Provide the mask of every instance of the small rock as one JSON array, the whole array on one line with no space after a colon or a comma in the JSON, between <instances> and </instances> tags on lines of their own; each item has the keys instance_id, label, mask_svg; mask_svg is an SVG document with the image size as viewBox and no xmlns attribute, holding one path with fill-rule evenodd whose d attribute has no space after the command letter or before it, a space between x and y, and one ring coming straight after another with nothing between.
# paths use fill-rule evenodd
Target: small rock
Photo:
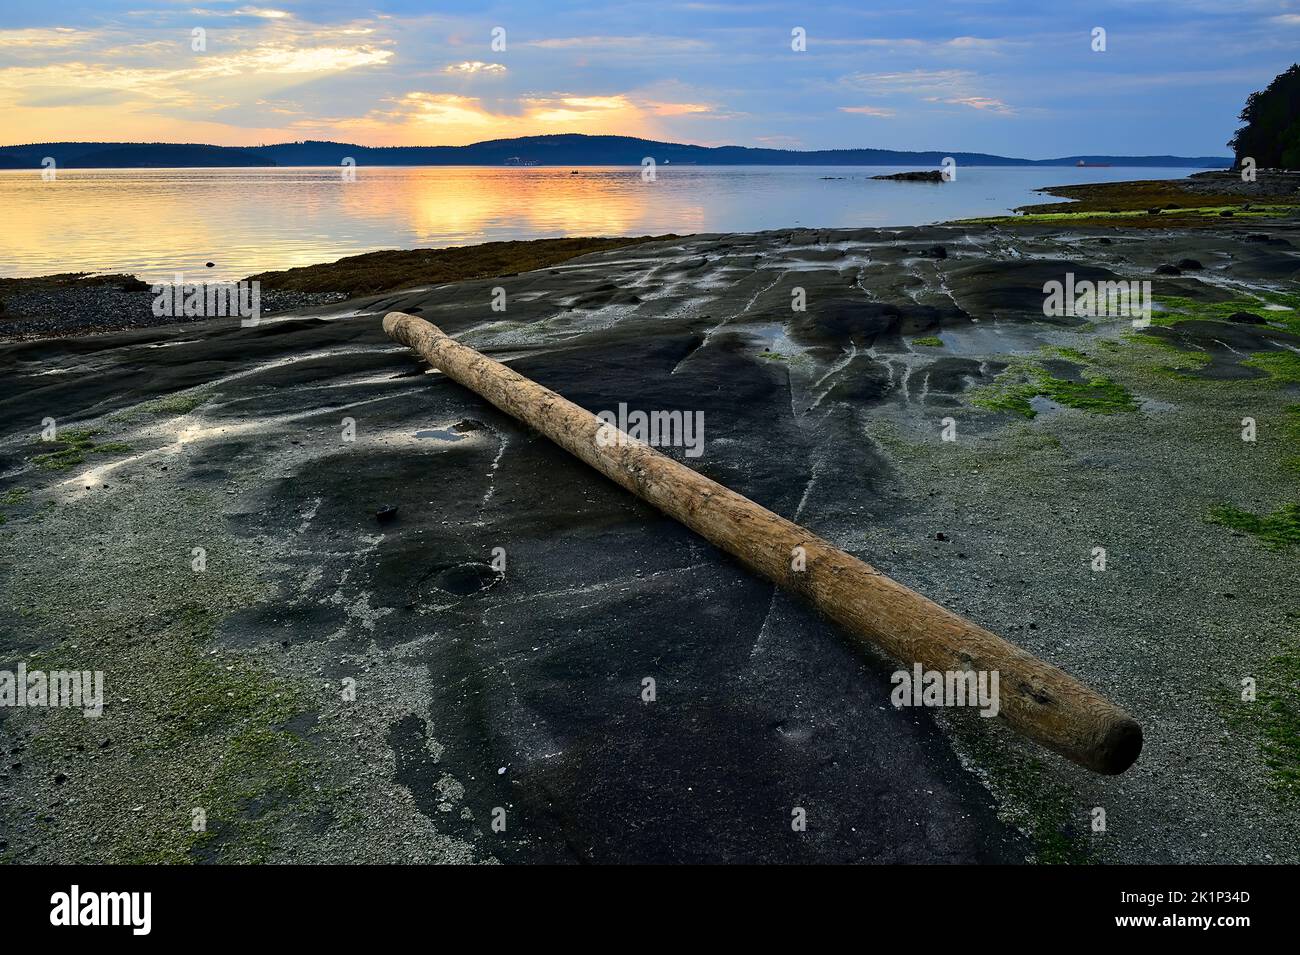
<instances>
[{"instance_id":1,"label":"small rock","mask_svg":"<svg viewBox=\"0 0 1300 955\"><path fill-rule=\"evenodd\" d=\"M1177 268L1184 270L1202 270L1204 267L1200 261L1192 258L1185 258L1177 261Z\"/></svg>"},{"instance_id":2,"label":"small rock","mask_svg":"<svg viewBox=\"0 0 1300 955\"><path fill-rule=\"evenodd\" d=\"M378 509L375 513L376 519L381 523L387 523L392 521L396 518L398 511L398 505L387 505Z\"/></svg>"},{"instance_id":3,"label":"small rock","mask_svg":"<svg viewBox=\"0 0 1300 955\"><path fill-rule=\"evenodd\" d=\"M940 541L947 541L949 538L942 532L938 532L935 536L935 540Z\"/></svg>"},{"instance_id":4,"label":"small rock","mask_svg":"<svg viewBox=\"0 0 1300 955\"><path fill-rule=\"evenodd\" d=\"M1242 311L1243 312L1236 312L1230 315L1227 320L1234 323L1253 324L1265 324L1265 320L1260 316L1254 313Z\"/></svg>"},{"instance_id":5,"label":"small rock","mask_svg":"<svg viewBox=\"0 0 1300 955\"><path fill-rule=\"evenodd\" d=\"M1179 268L1171 264L1162 264L1155 269L1155 274L1162 275L1180 275L1181 271Z\"/></svg>"},{"instance_id":6,"label":"small rock","mask_svg":"<svg viewBox=\"0 0 1300 955\"><path fill-rule=\"evenodd\" d=\"M67 778L66 774L62 772L59 772L54 775L53 779L55 785L61 785L66 782Z\"/></svg>"}]
</instances>

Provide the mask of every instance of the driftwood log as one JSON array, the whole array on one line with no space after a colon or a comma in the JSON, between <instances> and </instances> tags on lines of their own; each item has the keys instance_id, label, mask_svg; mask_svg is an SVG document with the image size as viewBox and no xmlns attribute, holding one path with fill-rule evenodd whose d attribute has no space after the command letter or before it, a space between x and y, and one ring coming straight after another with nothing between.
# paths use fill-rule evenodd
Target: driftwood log
<instances>
[{"instance_id":1,"label":"driftwood log","mask_svg":"<svg viewBox=\"0 0 1300 955\"><path fill-rule=\"evenodd\" d=\"M450 337L429 322L399 311L386 315L382 324L388 336L410 347L445 375L539 432L587 464L727 552L754 571L811 601L817 609L862 641L910 667L918 663L929 671L996 671L999 675L1000 717L1016 731L1075 762L1100 773L1118 774L1135 762L1142 745L1142 728L1125 711L1062 671L906 587L799 526L634 439L609 442L609 425L592 413Z\"/></svg>"}]
</instances>

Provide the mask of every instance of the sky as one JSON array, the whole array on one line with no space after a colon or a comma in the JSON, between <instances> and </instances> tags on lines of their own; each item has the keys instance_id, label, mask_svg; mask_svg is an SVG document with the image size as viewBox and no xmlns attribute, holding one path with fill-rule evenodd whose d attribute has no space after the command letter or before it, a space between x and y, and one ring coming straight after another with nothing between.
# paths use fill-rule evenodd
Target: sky
<instances>
[{"instance_id":1,"label":"sky","mask_svg":"<svg viewBox=\"0 0 1300 955\"><path fill-rule=\"evenodd\" d=\"M456 145L511 136L572 132L628 135L706 145L963 150L1036 158L1084 153L1223 155L1245 99L1300 57L1300 0L1091 0L858 0L852 3L680 2L407 2L160 0L5 0L0 7L0 145L61 141L154 141L249 145L316 138L372 145Z\"/></svg>"}]
</instances>

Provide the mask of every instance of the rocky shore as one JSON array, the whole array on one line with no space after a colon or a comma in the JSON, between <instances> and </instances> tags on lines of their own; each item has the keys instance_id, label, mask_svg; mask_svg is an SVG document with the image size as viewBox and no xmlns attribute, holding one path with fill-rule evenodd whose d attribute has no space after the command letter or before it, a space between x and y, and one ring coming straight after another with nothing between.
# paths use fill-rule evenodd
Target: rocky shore
<instances>
[{"instance_id":1,"label":"rocky shore","mask_svg":"<svg viewBox=\"0 0 1300 955\"><path fill-rule=\"evenodd\" d=\"M1294 608L1300 532L1295 476L1300 456L1300 229L1293 211L1218 216L1220 192L1156 201L1135 185L1132 217L1090 208L936 227L669 237L553 259L541 267L376 291L280 314L252 329L219 320L0 342L0 638L30 668L104 671L105 713L0 709L0 861L201 861L1300 862L1300 617ZM1094 777L972 714L890 706L892 662L857 652L834 627L385 339L379 321L388 309L414 313L588 408L703 411L704 454L688 463L1100 689L1143 723L1147 747L1122 777ZM1151 282L1150 324L1117 315L1044 314L1044 284L1069 280ZM294 279L296 294L338 294L325 267Z\"/></svg>"}]
</instances>

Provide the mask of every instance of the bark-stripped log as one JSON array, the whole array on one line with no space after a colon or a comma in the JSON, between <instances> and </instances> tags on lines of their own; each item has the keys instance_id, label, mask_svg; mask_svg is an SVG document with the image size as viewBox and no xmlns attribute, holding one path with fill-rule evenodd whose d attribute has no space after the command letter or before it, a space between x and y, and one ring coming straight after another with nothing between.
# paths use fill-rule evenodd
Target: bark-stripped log
<instances>
[{"instance_id":1,"label":"bark-stripped log","mask_svg":"<svg viewBox=\"0 0 1300 955\"><path fill-rule=\"evenodd\" d=\"M425 320L394 311L382 321L388 336L411 347L447 376L544 435L592 467L781 586L803 595L828 617L865 642L911 667L916 662L933 671L998 671L1001 717L1018 732L1100 774L1119 774L1134 762L1142 746L1142 729L1126 712L1063 672L902 585L804 529L636 440L597 441L599 431L611 427L588 411L446 335ZM794 570L796 548L803 548L803 570Z\"/></svg>"}]
</instances>

